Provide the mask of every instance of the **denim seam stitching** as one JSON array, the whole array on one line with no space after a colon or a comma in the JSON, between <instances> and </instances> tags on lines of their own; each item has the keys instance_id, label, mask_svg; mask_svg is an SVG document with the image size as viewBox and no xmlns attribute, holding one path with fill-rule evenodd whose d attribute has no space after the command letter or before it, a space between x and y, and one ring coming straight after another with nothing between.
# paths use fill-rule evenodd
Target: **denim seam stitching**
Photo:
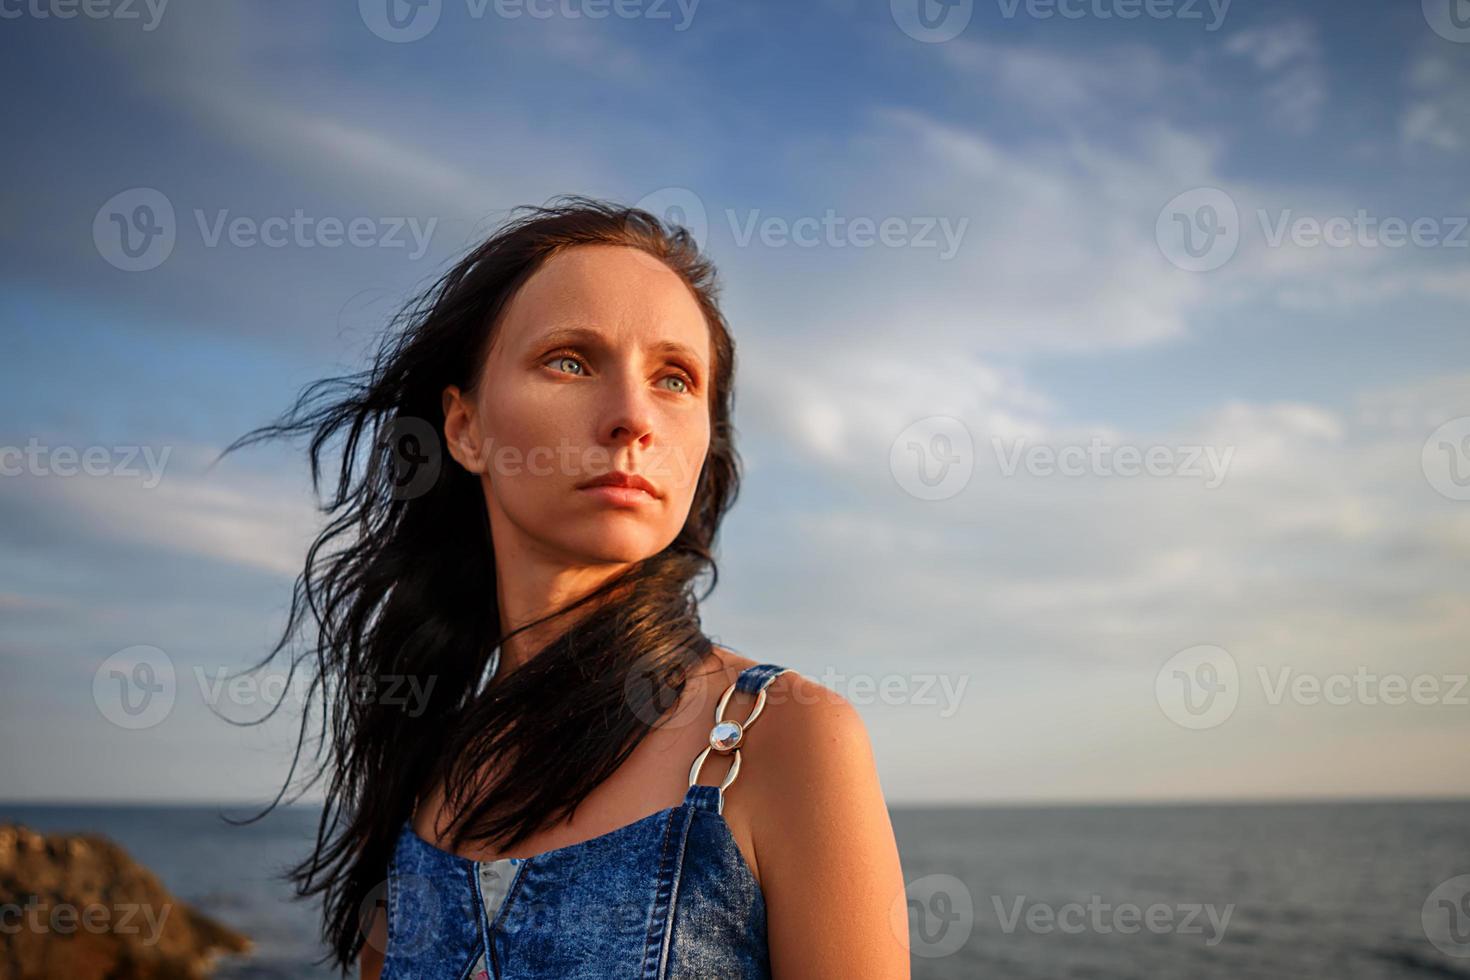
<instances>
[{"instance_id":1,"label":"denim seam stitching","mask_svg":"<svg viewBox=\"0 0 1470 980\"><path fill-rule=\"evenodd\" d=\"M465 872L470 880L478 932L481 940L481 953L484 958L485 970L488 975L495 976L497 972L491 958L490 939L490 924L486 918L483 895L480 887L477 863L472 863L465 868ZM466 978L474 964L474 957L471 957L469 965L465 972Z\"/></svg>"},{"instance_id":2,"label":"denim seam stitching","mask_svg":"<svg viewBox=\"0 0 1470 980\"><path fill-rule=\"evenodd\" d=\"M509 886L494 919L490 923L489 928L492 936L497 925L501 924L508 916L522 885L525 872L530 863L529 859L521 861L517 866ZM494 974L498 979L500 966L498 960L494 955L492 947L488 964L493 964ZM487 965L487 972L491 971L493 967Z\"/></svg>"},{"instance_id":3,"label":"denim seam stitching","mask_svg":"<svg viewBox=\"0 0 1470 980\"><path fill-rule=\"evenodd\" d=\"M388 910L386 928L386 949L391 950L394 945L393 941L395 930L394 926L398 918L397 911L397 889L395 885L395 879L397 875L396 860L390 862L389 871L386 883Z\"/></svg>"},{"instance_id":4,"label":"denim seam stitching","mask_svg":"<svg viewBox=\"0 0 1470 980\"><path fill-rule=\"evenodd\" d=\"M671 884L668 864L669 844L674 831L676 813L671 813L665 827L665 832L661 843L658 876L645 941L644 952L639 972L640 976L644 980L656 980L657 965L650 967L650 957L656 952L656 936L662 932L661 917L666 921L667 917L661 913L667 899L666 894Z\"/></svg>"},{"instance_id":5,"label":"denim seam stitching","mask_svg":"<svg viewBox=\"0 0 1470 980\"><path fill-rule=\"evenodd\" d=\"M693 820L693 810L681 809L680 813L683 818L679 833L676 857L667 908L665 912L665 924L657 971L657 978L666 978L671 953L673 936L677 911L677 897L682 878L683 865L689 831Z\"/></svg>"},{"instance_id":6,"label":"denim seam stitching","mask_svg":"<svg viewBox=\"0 0 1470 980\"><path fill-rule=\"evenodd\" d=\"M648 961L658 916L659 901L663 890L669 839L672 832L673 822L671 818L666 825L660 848L659 872L655 890L653 905L650 911L643 956L639 971L640 976L646 980L648 976Z\"/></svg>"}]
</instances>

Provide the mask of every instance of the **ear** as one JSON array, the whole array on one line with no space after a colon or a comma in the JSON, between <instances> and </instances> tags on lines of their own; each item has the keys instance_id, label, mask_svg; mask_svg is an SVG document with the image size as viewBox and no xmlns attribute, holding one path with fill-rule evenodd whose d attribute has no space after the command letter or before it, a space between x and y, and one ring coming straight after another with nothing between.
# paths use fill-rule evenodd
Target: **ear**
<instances>
[{"instance_id":1,"label":"ear","mask_svg":"<svg viewBox=\"0 0 1470 980\"><path fill-rule=\"evenodd\" d=\"M485 468L481 448L483 444L476 410L472 400L463 394L457 386L448 385L441 396L444 416L444 437L449 454L467 471L473 473L483 473Z\"/></svg>"}]
</instances>

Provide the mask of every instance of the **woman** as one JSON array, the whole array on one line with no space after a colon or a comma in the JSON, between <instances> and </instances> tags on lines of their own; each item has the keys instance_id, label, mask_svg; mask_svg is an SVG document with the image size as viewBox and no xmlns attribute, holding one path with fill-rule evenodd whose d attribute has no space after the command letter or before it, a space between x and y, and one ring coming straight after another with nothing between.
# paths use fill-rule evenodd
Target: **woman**
<instances>
[{"instance_id":1,"label":"woman","mask_svg":"<svg viewBox=\"0 0 1470 980\"><path fill-rule=\"evenodd\" d=\"M734 347L716 298L714 270L684 230L667 228L650 214L572 196L515 218L467 256L407 311L367 372L310 386L283 421L249 434L227 450L273 435L309 432L314 480L327 443L344 439L331 522L309 551L279 654L310 610L319 636L311 662L331 743L325 808L313 854L290 873L302 895L322 894L332 960L345 971L359 958L361 977L646 977L907 978L907 909L897 851L862 720L846 700L795 672L717 647L701 632L694 579L715 569L711 548L738 487L738 458L730 437Z\"/></svg>"}]
</instances>

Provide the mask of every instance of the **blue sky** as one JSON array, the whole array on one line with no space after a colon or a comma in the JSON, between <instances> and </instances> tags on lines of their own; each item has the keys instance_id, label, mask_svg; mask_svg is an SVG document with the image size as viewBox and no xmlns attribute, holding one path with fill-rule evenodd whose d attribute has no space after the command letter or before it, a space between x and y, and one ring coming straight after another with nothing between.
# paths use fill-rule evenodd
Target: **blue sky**
<instances>
[{"instance_id":1,"label":"blue sky","mask_svg":"<svg viewBox=\"0 0 1470 980\"><path fill-rule=\"evenodd\" d=\"M736 415L748 479L724 534L721 583L704 616L717 642L830 683L864 711L890 800L1138 800L1454 794L1470 788L1466 696L1470 510L1455 476L1470 472L1470 336L1469 33L1449 18L1451 1L1159 5L1168 16L1121 18L1128 1L956 3L953 38L917 37L909 1L633 3L602 19L596 0L496 5L447 0L418 9L424 37L394 40L381 4L175 4L64 19L31 0L0 26L9 143L0 235L0 447L40 446L38 460L0 478L0 794L23 799L261 799L281 782L291 723L235 729L212 716L201 675L254 662L274 638L315 517L301 458L284 445L251 449L206 472L219 447L278 413L309 380L356 367L388 315L515 207L572 192L693 211L721 271L740 356ZM1092 445L1228 458L1220 475L1057 473L1040 456L1008 474L1006 454ZM100 671L132 666L161 650L178 679L166 716L142 729L116 724L93 687ZM131 272L112 229L164 200L173 245ZM1354 227L1338 245L1315 241L1312 224L1359 215L1421 227L1419 242L1393 247ZM1170 698L1173 677L1220 678L1231 710L1205 724ZM958 461L968 477L938 500L903 466L913 447ZM1223 201L1239 243L1216 237L1195 269L1171 228L1204 235ZM65 475L64 448L99 447L111 464L95 475ZM258 234L299 214L312 230L265 245ZM164 461L160 480L123 462L136 446ZM1394 705L1388 675L1437 694ZM330 221L361 224L360 246L319 234ZM898 698L865 697L860 678L891 682ZM1313 702L1312 684L1353 692L1339 703ZM861 222L891 227L890 244L863 239ZM250 717L249 695L223 708Z\"/></svg>"}]
</instances>

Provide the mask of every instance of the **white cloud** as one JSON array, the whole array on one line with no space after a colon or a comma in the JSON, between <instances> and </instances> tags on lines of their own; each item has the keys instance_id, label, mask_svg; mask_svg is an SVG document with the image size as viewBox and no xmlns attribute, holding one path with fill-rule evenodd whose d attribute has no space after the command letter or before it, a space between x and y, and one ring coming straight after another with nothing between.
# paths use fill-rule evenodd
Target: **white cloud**
<instances>
[{"instance_id":1,"label":"white cloud","mask_svg":"<svg viewBox=\"0 0 1470 980\"><path fill-rule=\"evenodd\" d=\"M1009 433L1027 430L1029 418L1049 409L1050 402L1011 372L955 347L860 339L815 350L805 344L755 337L741 341L742 381L742 422L765 435L788 443L797 454L845 466L860 465L904 427L927 415L943 415L984 420L988 427Z\"/></svg>"},{"instance_id":2,"label":"white cloud","mask_svg":"<svg viewBox=\"0 0 1470 980\"><path fill-rule=\"evenodd\" d=\"M900 336L908 343L983 351L1091 350L1154 344L1183 334L1191 311L1212 288L1204 277L1182 273L1166 262L1153 235L1156 216L1172 193L1218 180L1211 167L1219 145L1160 125L1145 127L1126 156L1080 138L1023 148L1007 148L986 135L903 107L878 109L860 145L875 147L866 157L844 163L855 184L813 189L814 199L848 217L928 216L966 225L953 259L942 260L934 249L904 248L869 249L865 254L828 248L818 255L798 255L795 249L734 257L735 279L776 275L787 258L803 261L812 281L840 284L818 296L809 289L783 291L755 318L768 323L791 317L794 301L807 329L852 340Z\"/></svg>"},{"instance_id":3,"label":"white cloud","mask_svg":"<svg viewBox=\"0 0 1470 980\"><path fill-rule=\"evenodd\" d=\"M105 476L17 478L45 496L50 507L68 512L72 520L104 539L135 543L275 573L294 575L301 570L307 545L322 523L303 480L238 470L226 463L206 473L203 464L214 455L202 447L172 446L163 478L153 487L144 481Z\"/></svg>"},{"instance_id":4,"label":"white cloud","mask_svg":"<svg viewBox=\"0 0 1470 980\"><path fill-rule=\"evenodd\" d=\"M1010 797L1062 798L1088 795L1108 783L1116 796L1277 795L1296 773L1295 791L1306 795L1381 788L1433 794L1449 788L1431 753L1413 749L1455 731L1455 716L1433 709L1316 711L1298 705L1270 706L1255 689L1228 730L1211 737L1172 728L1152 700L1153 673L1172 652L1199 643L1223 644L1255 678L1257 666L1322 674L1358 669L1434 674L1463 670L1462 630L1470 623L1462 572L1470 556L1470 518L1433 493L1419 467L1420 445L1442 413L1470 414L1470 376L1365 393L1346 412L1304 402L1229 402L1172 431L1064 423L1017 377L998 400L1021 412L1031 443L1058 448L1100 436L1113 445L1234 448L1226 478L1216 490L1184 477L1002 476L991 449L993 400L961 396L942 383L930 399L900 387L888 408L850 362L866 354L849 350L828 375L805 377L809 397L826 399L830 415L848 420L842 452L796 454L834 492L820 504L795 503L760 519L783 544L781 565L767 566L740 601L760 610L754 641L815 675L828 668L851 675L942 671L969 678L972 693L956 721L913 706L869 712L893 760L916 758L941 740L1004 741L1012 763L1055 776L1051 786L1034 784L983 752L947 752L942 773L897 763L886 785L904 798L954 797L954 767L969 768ZM933 503L906 497L888 471L888 443L903 417L903 401L951 406L971 429L976 473L957 497ZM1369 730L1404 748L1352 766L1335 761L1344 740ZM1086 779L1071 771L1054 742L1094 745L1109 760ZM1282 724L1301 728L1294 760L1253 767ZM1182 748L1207 742L1217 762L1213 795ZM780 474L782 486L808 485L814 478L801 471ZM1019 738L1040 726L1054 739Z\"/></svg>"},{"instance_id":5,"label":"white cloud","mask_svg":"<svg viewBox=\"0 0 1470 980\"><path fill-rule=\"evenodd\" d=\"M1401 138L1406 146L1424 145L1438 151L1452 152L1464 149L1470 139L1470 105L1465 101L1464 93L1470 84L1470 71L1463 67L1463 62L1457 63L1437 54L1422 54L1413 59L1407 73L1406 86L1408 90L1400 126Z\"/></svg>"},{"instance_id":6,"label":"white cloud","mask_svg":"<svg viewBox=\"0 0 1470 980\"><path fill-rule=\"evenodd\" d=\"M1315 26L1306 20L1294 20L1241 31L1227 38L1225 52L1249 60L1263 78L1265 87L1259 101L1279 125L1304 134L1315 130L1329 93L1326 64Z\"/></svg>"},{"instance_id":7,"label":"white cloud","mask_svg":"<svg viewBox=\"0 0 1470 980\"><path fill-rule=\"evenodd\" d=\"M1147 105L1156 109L1159 96L1202 85L1202 77L1194 66L1169 64L1156 48L1141 44L1113 46L1079 53L1043 46L968 39L963 36L940 46L940 54L954 70L985 85L981 90L987 102L1007 101L1025 105L1052 114L1055 121L1074 125L1086 121L1085 111Z\"/></svg>"}]
</instances>

